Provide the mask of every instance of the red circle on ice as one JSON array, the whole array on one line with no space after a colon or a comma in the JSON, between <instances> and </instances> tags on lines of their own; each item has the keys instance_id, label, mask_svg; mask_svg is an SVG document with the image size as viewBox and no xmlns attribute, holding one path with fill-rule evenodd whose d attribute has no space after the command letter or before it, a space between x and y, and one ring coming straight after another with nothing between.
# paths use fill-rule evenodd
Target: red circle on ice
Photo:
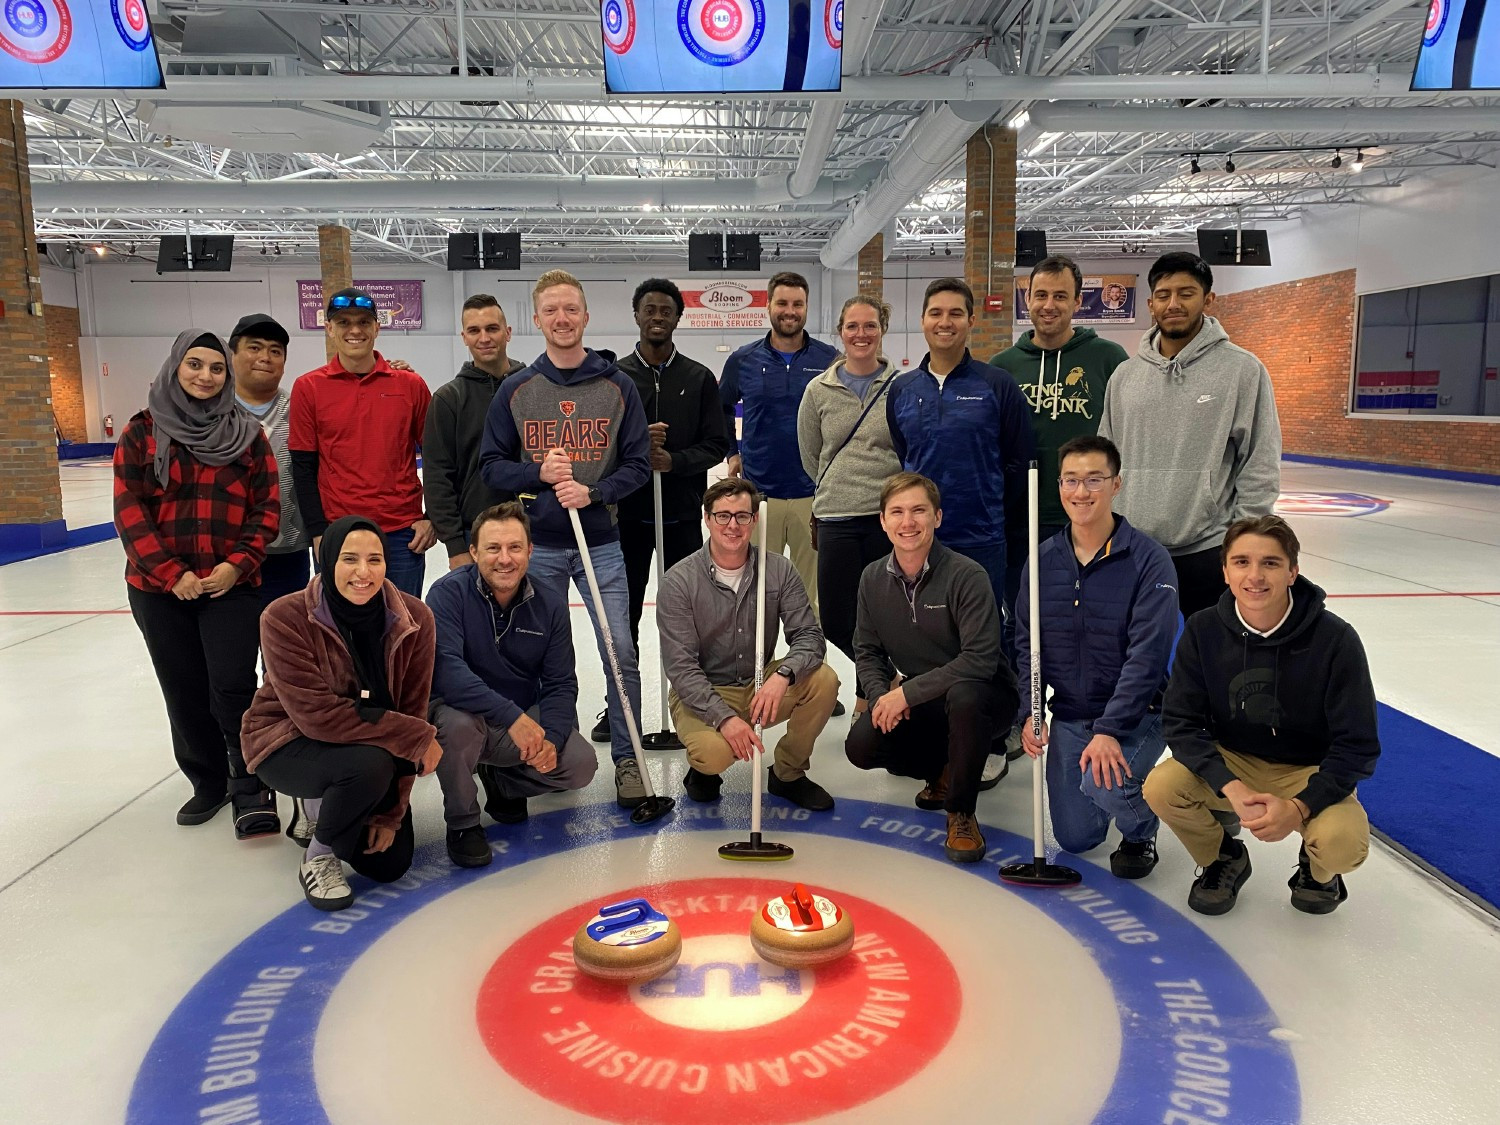
<instances>
[{"instance_id":1,"label":"red circle on ice","mask_svg":"<svg viewBox=\"0 0 1500 1125\"><path fill-rule=\"evenodd\" d=\"M900 1086L922 1071L952 1038L963 998L956 971L935 941L896 912L836 890L818 887L855 921L855 951L835 964L801 972L773 967L753 954L748 935L751 920L769 899L786 894L786 882L759 879L713 878L618 890L547 919L508 947L490 968L479 990L475 1017L490 1055L516 1080L552 1102L609 1121L670 1121L684 1125L770 1125L804 1121L853 1108ZM678 924L684 949L677 968L659 980L627 989L581 976L572 962L572 936L602 903L643 897Z\"/></svg>"}]
</instances>

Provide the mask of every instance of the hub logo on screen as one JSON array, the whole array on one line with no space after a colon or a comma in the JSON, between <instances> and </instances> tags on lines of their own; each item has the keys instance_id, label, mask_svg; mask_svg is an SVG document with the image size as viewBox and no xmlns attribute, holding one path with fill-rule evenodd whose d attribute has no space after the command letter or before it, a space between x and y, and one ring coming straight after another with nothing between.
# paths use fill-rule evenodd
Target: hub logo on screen
<instances>
[{"instance_id":1,"label":"hub logo on screen","mask_svg":"<svg viewBox=\"0 0 1500 1125\"><path fill-rule=\"evenodd\" d=\"M1424 32L1423 43L1424 47L1431 47L1435 45L1441 36L1447 21L1449 12L1449 0L1432 0L1429 11Z\"/></svg>"},{"instance_id":2,"label":"hub logo on screen","mask_svg":"<svg viewBox=\"0 0 1500 1125\"><path fill-rule=\"evenodd\" d=\"M36 89L158 89L163 83L146 0L0 0L0 91Z\"/></svg>"},{"instance_id":3,"label":"hub logo on screen","mask_svg":"<svg viewBox=\"0 0 1500 1125\"><path fill-rule=\"evenodd\" d=\"M677 20L679 34L683 43L697 59L712 66L731 66L749 57L761 43L766 27L766 14L763 0L679 0Z\"/></svg>"},{"instance_id":4,"label":"hub logo on screen","mask_svg":"<svg viewBox=\"0 0 1500 1125\"><path fill-rule=\"evenodd\" d=\"M635 40L636 28L636 15L633 0L606 0L602 8L602 18L605 45L616 54L623 55L629 50Z\"/></svg>"},{"instance_id":5,"label":"hub logo on screen","mask_svg":"<svg viewBox=\"0 0 1500 1125\"><path fill-rule=\"evenodd\" d=\"M42 64L53 62L64 54L71 43L73 32L72 16L64 0L5 0L5 25L0 34L0 48L23 62Z\"/></svg>"}]
</instances>

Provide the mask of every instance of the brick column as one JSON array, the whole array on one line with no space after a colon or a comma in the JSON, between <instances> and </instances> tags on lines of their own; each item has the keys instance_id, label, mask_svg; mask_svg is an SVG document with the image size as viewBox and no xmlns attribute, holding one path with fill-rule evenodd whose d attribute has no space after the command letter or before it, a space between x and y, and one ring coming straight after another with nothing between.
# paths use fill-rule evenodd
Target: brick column
<instances>
[{"instance_id":1,"label":"brick column","mask_svg":"<svg viewBox=\"0 0 1500 1125\"><path fill-rule=\"evenodd\" d=\"M79 340L81 334L79 310L75 307L48 305L44 307L44 315L51 384L52 408L63 437L73 442L87 442L87 436Z\"/></svg>"},{"instance_id":2,"label":"brick column","mask_svg":"<svg viewBox=\"0 0 1500 1125\"><path fill-rule=\"evenodd\" d=\"M857 289L859 293L883 299L884 261L885 254L884 234L880 233L871 238L860 251L857 260Z\"/></svg>"},{"instance_id":3,"label":"brick column","mask_svg":"<svg viewBox=\"0 0 1500 1125\"><path fill-rule=\"evenodd\" d=\"M48 366L38 255L34 231L23 107L19 100L0 101L0 300L5 308L0 323L0 551L36 549L61 544L65 535Z\"/></svg>"},{"instance_id":4,"label":"brick column","mask_svg":"<svg viewBox=\"0 0 1500 1125\"><path fill-rule=\"evenodd\" d=\"M977 320L969 343L973 356L984 361L1012 344L1014 289L1016 166L1016 133L1007 127L991 125L977 133L968 141L966 157L966 194L965 278L975 291ZM995 311L984 308L986 295L1000 296L1004 305Z\"/></svg>"},{"instance_id":5,"label":"brick column","mask_svg":"<svg viewBox=\"0 0 1500 1125\"><path fill-rule=\"evenodd\" d=\"M325 305L328 297L339 290L351 287L353 283L351 236L348 229L338 225L320 225L318 229L321 281ZM325 336L325 354L330 360L335 352L332 344Z\"/></svg>"}]
</instances>

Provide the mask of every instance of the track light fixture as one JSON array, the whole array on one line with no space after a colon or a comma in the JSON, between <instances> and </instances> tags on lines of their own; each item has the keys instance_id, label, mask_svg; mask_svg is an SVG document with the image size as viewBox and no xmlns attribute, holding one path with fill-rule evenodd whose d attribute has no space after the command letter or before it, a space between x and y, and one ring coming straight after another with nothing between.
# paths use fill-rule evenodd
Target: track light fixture
<instances>
[{"instance_id":1,"label":"track light fixture","mask_svg":"<svg viewBox=\"0 0 1500 1125\"><path fill-rule=\"evenodd\" d=\"M1194 155L1191 159L1190 164L1190 174L1196 175L1201 173L1201 169L1198 156Z\"/></svg>"},{"instance_id":2,"label":"track light fixture","mask_svg":"<svg viewBox=\"0 0 1500 1125\"><path fill-rule=\"evenodd\" d=\"M936 257L936 244L929 244L929 257Z\"/></svg>"},{"instance_id":3,"label":"track light fixture","mask_svg":"<svg viewBox=\"0 0 1500 1125\"><path fill-rule=\"evenodd\" d=\"M1342 165L1341 151L1336 150L1335 155L1331 162L1331 168L1338 170Z\"/></svg>"},{"instance_id":4,"label":"track light fixture","mask_svg":"<svg viewBox=\"0 0 1500 1125\"><path fill-rule=\"evenodd\" d=\"M1227 157L1224 166L1224 171L1227 173L1233 173L1237 170L1232 155Z\"/></svg>"},{"instance_id":5,"label":"track light fixture","mask_svg":"<svg viewBox=\"0 0 1500 1125\"><path fill-rule=\"evenodd\" d=\"M1355 158L1351 165L1351 170L1356 173L1362 172L1364 165L1364 158L1362 150L1357 150Z\"/></svg>"}]
</instances>

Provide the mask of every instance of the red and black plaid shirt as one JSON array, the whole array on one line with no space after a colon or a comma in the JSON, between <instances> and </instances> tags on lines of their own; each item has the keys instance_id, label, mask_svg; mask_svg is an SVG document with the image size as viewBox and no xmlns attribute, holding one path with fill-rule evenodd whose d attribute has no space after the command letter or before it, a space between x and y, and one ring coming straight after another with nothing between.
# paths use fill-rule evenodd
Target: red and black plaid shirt
<instances>
[{"instance_id":1,"label":"red and black plaid shirt","mask_svg":"<svg viewBox=\"0 0 1500 1125\"><path fill-rule=\"evenodd\" d=\"M205 578L219 562L228 562L240 570L240 582L258 586L265 547L279 533L280 507L277 464L269 441L259 431L245 453L236 461L218 468L202 463L177 442L171 448L169 478L165 488L157 481L153 464L157 447L150 411L143 411L132 417L123 432L114 455L114 521L127 554L126 581L134 587L151 592L169 592L186 571Z\"/></svg>"}]
</instances>

